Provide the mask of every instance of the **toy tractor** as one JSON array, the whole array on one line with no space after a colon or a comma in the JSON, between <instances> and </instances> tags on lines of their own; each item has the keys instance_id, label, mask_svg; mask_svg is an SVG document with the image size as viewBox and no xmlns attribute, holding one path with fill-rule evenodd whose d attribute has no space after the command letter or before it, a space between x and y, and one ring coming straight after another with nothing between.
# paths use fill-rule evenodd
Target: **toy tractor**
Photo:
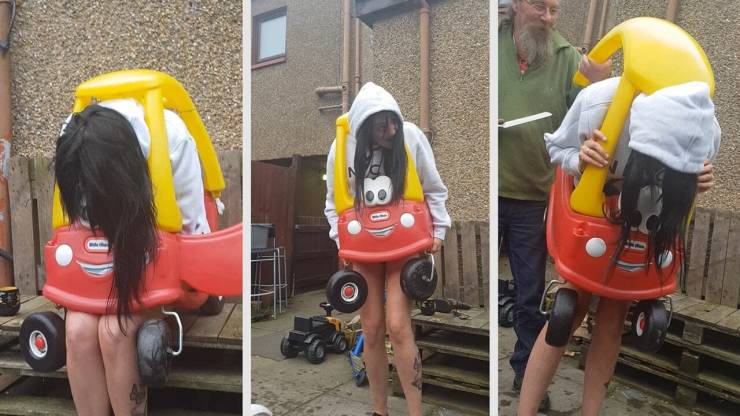
<instances>
[{"instance_id":1,"label":"toy tractor","mask_svg":"<svg viewBox=\"0 0 740 416\"><path fill-rule=\"evenodd\" d=\"M319 304L325 311L325 315L320 315L307 318L298 316L294 317L294 328L281 341L280 348L281 354L287 358L296 357L302 350L311 364L318 364L324 361L327 347L337 353L345 353L348 348L348 342L343 333L339 319L332 317L333 306L325 301Z\"/></svg>"}]
</instances>

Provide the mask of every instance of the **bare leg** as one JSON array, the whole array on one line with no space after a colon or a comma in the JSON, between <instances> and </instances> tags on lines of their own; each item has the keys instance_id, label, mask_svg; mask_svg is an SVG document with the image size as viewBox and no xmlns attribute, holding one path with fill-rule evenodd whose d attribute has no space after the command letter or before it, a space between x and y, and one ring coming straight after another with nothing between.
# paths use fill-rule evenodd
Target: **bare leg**
<instances>
[{"instance_id":1,"label":"bare leg","mask_svg":"<svg viewBox=\"0 0 740 416\"><path fill-rule=\"evenodd\" d=\"M125 334L121 331L115 315L105 315L100 318L98 333L105 368L106 382L114 414L118 416L145 416L147 412L147 390L139 378L137 363L136 336L138 328L143 321L143 316L137 314L123 319Z\"/></svg>"},{"instance_id":2,"label":"bare leg","mask_svg":"<svg viewBox=\"0 0 740 416\"><path fill-rule=\"evenodd\" d=\"M609 383L613 374L621 343L621 338L626 314L629 308L630 302L610 299L600 298L591 343L586 359L582 411L582 415L598 415Z\"/></svg>"},{"instance_id":3,"label":"bare leg","mask_svg":"<svg viewBox=\"0 0 740 416\"><path fill-rule=\"evenodd\" d=\"M110 413L109 399L105 381L105 370L98 338L98 327L100 316L68 310L65 318L67 374L76 410L79 416L90 416L106 415Z\"/></svg>"},{"instance_id":4,"label":"bare leg","mask_svg":"<svg viewBox=\"0 0 740 416\"><path fill-rule=\"evenodd\" d=\"M536 415L540 403L544 396L548 386L552 380L562 357L565 347L554 347L547 344L544 338L549 324L545 324L534 345L526 368L519 400L518 416ZM571 333L580 325L585 315L588 311L588 307L591 296L590 294L579 290L570 284L566 284L562 287L578 290L578 304L575 312L574 321Z\"/></svg>"},{"instance_id":5,"label":"bare leg","mask_svg":"<svg viewBox=\"0 0 740 416\"><path fill-rule=\"evenodd\" d=\"M409 302L402 290L400 284L400 273L406 259L401 261L389 262L386 266L387 288L386 313L386 324L393 347L394 355L394 361L405 397L409 416L422 416L421 400L422 396L422 366L421 357L412 332L409 306Z\"/></svg>"},{"instance_id":6,"label":"bare leg","mask_svg":"<svg viewBox=\"0 0 740 416\"><path fill-rule=\"evenodd\" d=\"M387 414L388 361L385 346L384 289L385 284L384 273L384 266L380 264L362 264L354 263L354 269L364 277L368 286L368 295L365 302L360 311L364 341L363 359L366 365L366 369L373 406L373 411L383 415Z\"/></svg>"}]
</instances>

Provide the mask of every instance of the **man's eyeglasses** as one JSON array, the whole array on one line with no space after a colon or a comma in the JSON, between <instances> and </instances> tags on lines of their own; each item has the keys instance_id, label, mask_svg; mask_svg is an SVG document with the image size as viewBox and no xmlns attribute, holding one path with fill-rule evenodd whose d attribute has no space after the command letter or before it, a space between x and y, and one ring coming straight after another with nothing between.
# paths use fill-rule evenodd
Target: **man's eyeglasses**
<instances>
[{"instance_id":1,"label":"man's eyeglasses","mask_svg":"<svg viewBox=\"0 0 740 416\"><path fill-rule=\"evenodd\" d=\"M553 7L548 7L541 1L523 0L528 4L535 9L536 12L541 15L545 15L549 11L550 16L556 17L560 11L560 7L557 6Z\"/></svg>"}]
</instances>

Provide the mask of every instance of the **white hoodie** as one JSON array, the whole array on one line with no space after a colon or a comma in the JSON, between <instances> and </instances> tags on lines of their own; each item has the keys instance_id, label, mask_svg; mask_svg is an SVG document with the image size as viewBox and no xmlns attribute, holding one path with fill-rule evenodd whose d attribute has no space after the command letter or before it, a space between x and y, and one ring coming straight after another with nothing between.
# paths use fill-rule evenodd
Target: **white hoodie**
<instances>
[{"instance_id":1,"label":"white hoodie","mask_svg":"<svg viewBox=\"0 0 740 416\"><path fill-rule=\"evenodd\" d=\"M164 116L175 192L176 202L180 211L183 223L182 234L203 234L210 233L210 228L206 216L204 200L204 188L201 173L201 168L195 142L182 119L175 113L169 110L164 110ZM148 127L145 121L144 109L135 99L116 99L99 102L99 105L114 110L123 116L131 125L136 135L144 157L148 159L151 140ZM62 128L62 133L70 119L70 115Z\"/></svg>"},{"instance_id":2,"label":"white hoodie","mask_svg":"<svg viewBox=\"0 0 740 416\"><path fill-rule=\"evenodd\" d=\"M451 225L451 221L445 207L448 192L437 170L431 146L422 131L415 124L408 122L403 122L403 129L405 143L408 147L419 177L424 195L425 201L429 207L432 218L435 238L444 239L447 230ZM399 106L390 93L372 82L368 82L361 88L352 105L348 114L350 129L346 145L346 149L349 193L354 194L354 175L349 175L350 171L354 172L354 160L356 143L355 134L365 120L374 114L383 111L393 111L403 121ZM334 168L336 139L331 146L327 161L327 190L325 208L325 214L331 227L329 235L339 247L337 225L338 218L334 203ZM373 153L373 165L377 159Z\"/></svg>"},{"instance_id":3,"label":"white hoodie","mask_svg":"<svg viewBox=\"0 0 740 416\"><path fill-rule=\"evenodd\" d=\"M687 173L700 173L704 160L713 160L719 150L721 131L714 113L714 106L710 98L707 84L699 82L690 82L658 90L651 95L639 94L633 102L630 113L621 132L609 172L609 178L621 178L631 149L655 158L674 170ZM557 163L569 174L579 178L581 174L578 169L580 147L593 131L600 128L618 86L619 78L611 78L593 84L581 91L558 129L553 134L547 133L544 137L552 163Z\"/></svg>"}]
</instances>

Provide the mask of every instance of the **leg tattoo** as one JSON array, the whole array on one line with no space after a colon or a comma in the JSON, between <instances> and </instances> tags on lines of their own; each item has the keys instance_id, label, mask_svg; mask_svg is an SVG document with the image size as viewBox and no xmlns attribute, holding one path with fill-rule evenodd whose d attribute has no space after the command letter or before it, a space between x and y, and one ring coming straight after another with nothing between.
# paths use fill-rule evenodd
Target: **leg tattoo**
<instances>
[{"instance_id":1,"label":"leg tattoo","mask_svg":"<svg viewBox=\"0 0 740 416\"><path fill-rule=\"evenodd\" d=\"M415 372L414 381L413 379L412 385L420 390L422 389L422 364L420 356L418 351L414 361L413 368Z\"/></svg>"},{"instance_id":2,"label":"leg tattoo","mask_svg":"<svg viewBox=\"0 0 740 416\"><path fill-rule=\"evenodd\" d=\"M141 385L133 384L133 386L130 395L130 401L135 404L130 416L145 416L147 413L147 405L146 401L147 397L147 390L145 386Z\"/></svg>"}]
</instances>

